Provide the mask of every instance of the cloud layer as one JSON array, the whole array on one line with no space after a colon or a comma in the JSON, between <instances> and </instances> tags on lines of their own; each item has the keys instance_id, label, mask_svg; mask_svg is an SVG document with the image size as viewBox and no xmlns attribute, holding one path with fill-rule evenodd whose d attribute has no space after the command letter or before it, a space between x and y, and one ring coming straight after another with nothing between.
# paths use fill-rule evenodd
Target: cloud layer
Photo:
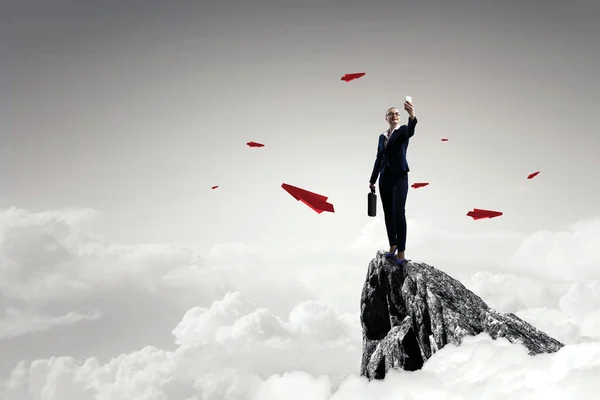
<instances>
[{"instance_id":1,"label":"cloud layer","mask_svg":"<svg viewBox=\"0 0 600 400\"><path fill-rule=\"evenodd\" d=\"M558 398L595 393L600 387L595 378L600 372L600 264L596 251L600 236L600 219L577 223L558 233L461 235L443 231L418 221L410 221L409 257L431 263L460 280L498 311L513 312L568 345L556 354L529 357L522 347L481 335L468 340L460 347L448 346L434 355L420 372L390 374L384 382L366 382L357 376L361 358L360 294L368 263L378 248L385 248L382 220L374 219L353 243L237 243L218 245L202 257L175 245L118 245L93 235L93 221L100 216L91 209L36 213L11 208L0 213L0 345L5 369L12 370L5 383L6 399L361 399L378 399L400 393L409 398L488 399ZM32 334L43 348L17 347ZM60 338L51 335L62 326Z\"/></svg>"}]
</instances>

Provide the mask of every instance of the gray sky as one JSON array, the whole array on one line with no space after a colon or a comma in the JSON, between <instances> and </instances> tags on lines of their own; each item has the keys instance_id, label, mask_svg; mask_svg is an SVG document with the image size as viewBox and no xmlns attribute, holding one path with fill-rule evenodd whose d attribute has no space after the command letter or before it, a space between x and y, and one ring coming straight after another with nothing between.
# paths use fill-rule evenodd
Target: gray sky
<instances>
[{"instance_id":1,"label":"gray sky","mask_svg":"<svg viewBox=\"0 0 600 400\"><path fill-rule=\"evenodd\" d=\"M9 114L2 124L2 205L37 210L78 206L93 208L101 213L101 233L128 242L176 242L197 246L258 237L318 235L344 237L367 223L365 197L379 133L386 128L382 114L390 105L400 105L405 95L412 95L420 124L409 148L410 181L428 181L431 186L409 193L407 215L459 230L556 228L574 220L595 215L599 184L589 177L600 165L597 117L600 57L598 6L586 1L556 2L484 1L359 2L313 1L292 2L118 1L3 1L1 23L3 87L8 83ZM279 187L284 182L329 196L336 208L336 215L318 215L293 199ZM503 210L505 217L475 223L464 215L474 207ZM339 80L344 73L365 71L367 76L348 84ZM244 146L249 139L267 144L260 150ZM541 169L535 181L525 181L526 175Z\"/></svg>"},{"instance_id":2,"label":"gray sky","mask_svg":"<svg viewBox=\"0 0 600 400\"><path fill-rule=\"evenodd\" d=\"M439 262L484 297L512 312L527 309L536 324L574 341L600 337L599 303L584 300L600 287L565 286L560 294L543 279L585 280L597 275L598 221L599 171L600 7L591 1L343 1L321 0L289 1L64 1L0 0L0 320L0 380L19 362L64 355L81 359L96 355L102 364L115 355L154 345L167 350L175 348L172 331L187 310L210 305L236 289L258 306L284 317L303 300L318 299L344 313L355 313L366 266L376 249L386 247L381 205L375 221L366 216L366 196L379 134L385 129L384 112L411 94L419 121L408 151L411 182L430 182L428 187L409 191L407 257ZM281 189L283 182L328 196L337 212L319 215ZM93 232L106 240L90 239L80 224L87 212L50 213L67 208L97 210ZM474 207L504 211L498 219L474 221L464 215ZM552 313L560 308L561 319L581 314L572 335ZM532 232L538 229L556 231L584 219L571 235ZM339 80L343 74L366 71L366 76L348 83ZM198 251L199 257L169 244L178 243ZM247 141L263 142L264 148L247 148ZM316 242L332 248L305 250ZM354 368L343 353L344 372ZM533 276L516 285L517 274ZM352 314L348 320L353 329L360 329ZM482 273L500 265L498 275ZM527 175L540 169L541 173L529 182ZM348 254L345 245L363 247Z\"/></svg>"}]
</instances>

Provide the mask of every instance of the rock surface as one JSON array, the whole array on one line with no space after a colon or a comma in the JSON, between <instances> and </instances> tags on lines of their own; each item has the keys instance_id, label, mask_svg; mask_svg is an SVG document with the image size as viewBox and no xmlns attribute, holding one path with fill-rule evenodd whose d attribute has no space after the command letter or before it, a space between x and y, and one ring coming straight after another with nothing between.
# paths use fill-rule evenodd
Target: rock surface
<instances>
[{"instance_id":1,"label":"rock surface","mask_svg":"<svg viewBox=\"0 0 600 400\"><path fill-rule=\"evenodd\" d=\"M449 342L460 346L463 336L486 332L493 338L503 337L513 343L520 343L526 347L531 355L558 351L564 345L513 314L502 314L491 308L478 296L466 288L462 283L430 265L410 261L402 267L385 260L383 251L379 251L374 259L370 262L361 298L361 320L363 332L363 353L360 374L370 379L383 379L390 368L413 371L421 368L426 360Z\"/></svg>"}]
</instances>

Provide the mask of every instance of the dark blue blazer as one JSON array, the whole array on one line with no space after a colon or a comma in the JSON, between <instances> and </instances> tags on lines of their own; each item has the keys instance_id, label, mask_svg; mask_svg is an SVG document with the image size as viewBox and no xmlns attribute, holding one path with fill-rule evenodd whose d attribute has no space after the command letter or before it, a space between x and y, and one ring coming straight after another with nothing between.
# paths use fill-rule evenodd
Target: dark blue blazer
<instances>
[{"instance_id":1,"label":"dark blue blazer","mask_svg":"<svg viewBox=\"0 0 600 400\"><path fill-rule=\"evenodd\" d=\"M379 139L376 158L370 180L371 185L375 183L380 173L382 174L387 164L392 173L404 175L410 171L406 158L407 150L410 138L414 135L417 122L416 116L412 120L409 119L408 124L400 126L392 132L388 139L386 134L380 134Z\"/></svg>"}]
</instances>

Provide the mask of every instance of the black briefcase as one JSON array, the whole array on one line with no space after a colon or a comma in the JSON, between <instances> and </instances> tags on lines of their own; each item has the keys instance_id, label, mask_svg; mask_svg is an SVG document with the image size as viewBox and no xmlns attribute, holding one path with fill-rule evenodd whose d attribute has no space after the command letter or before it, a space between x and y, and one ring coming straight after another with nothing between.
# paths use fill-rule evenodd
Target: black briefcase
<instances>
[{"instance_id":1,"label":"black briefcase","mask_svg":"<svg viewBox=\"0 0 600 400\"><path fill-rule=\"evenodd\" d=\"M370 217L374 217L376 216L377 202L377 195L376 195L374 190L372 190L368 195L368 216Z\"/></svg>"}]
</instances>

